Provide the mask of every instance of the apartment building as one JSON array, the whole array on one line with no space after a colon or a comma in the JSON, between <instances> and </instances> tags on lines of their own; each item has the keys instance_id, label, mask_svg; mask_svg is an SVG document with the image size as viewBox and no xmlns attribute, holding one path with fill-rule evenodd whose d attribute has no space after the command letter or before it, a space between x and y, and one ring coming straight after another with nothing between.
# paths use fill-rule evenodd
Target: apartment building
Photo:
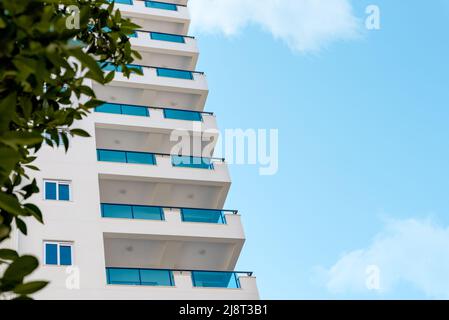
<instances>
[{"instance_id":1,"label":"apartment building","mask_svg":"<svg viewBox=\"0 0 449 320\"><path fill-rule=\"evenodd\" d=\"M50 280L50 285L34 296L41 299L259 299L256 280L251 272L236 272L235 267L245 240L240 214L235 210L225 210L224 205L231 183L226 161L211 156L218 133L216 118L212 113L204 111L209 90L205 74L196 70L199 53L196 39L188 35L190 19L186 0L173 0L164 2L135 0L116 0L116 7L142 28L130 37L131 44L143 57L131 66L142 70L143 74L125 78L118 68L114 80L106 86L91 83L99 99L106 102L76 126L89 132L93 138L75 138L67 155L64 150L45 147L39 152L38 165L42 170L35 175L42 192L32 200L43 210L45 225L29 220L29 236L14 233L9 244L23 254L33 254L41 260L41 267L29 278ZM187 139L193 147L200 136L208 138L197 146L174 152L179 141L173 140L173 132L187 133ZM207 143L211 157L206 157L202 151ZM115 66L105 66L105 70L113 70Z\"/></svg>"}]
</instances>

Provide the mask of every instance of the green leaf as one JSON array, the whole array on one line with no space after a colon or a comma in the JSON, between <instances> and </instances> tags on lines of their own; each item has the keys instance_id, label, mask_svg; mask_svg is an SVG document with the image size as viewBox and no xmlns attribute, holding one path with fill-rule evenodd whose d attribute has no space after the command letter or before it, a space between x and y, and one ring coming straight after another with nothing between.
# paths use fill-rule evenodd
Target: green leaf
<instances>
[{"instance_id":1,"label":"green leaf","mask_svg":"<svg viewBox=\"0 0 449 320\"><path fill-rule=\"evenodd\" d=\"M17 228L23 233L21 234L27 235L27 227L24 221L21 219L17 217L15 217L15 220Z\"/></svg>"},{"instance_id":2,"label":"green leaf","mask_svg":"<svg viewBox=\"0 0 449 320\"><path fill-rule=\"evenodd\" d=\"M41 223L43 223L43 216L41 210L35 205L31 203L28 203L23 206L31 213L31 215L34 217Z\"/></svg>"},{"instance_id":3,"label":"green leaf","mask_svg":"<svg viewBox=\"0 0 449 320\"><path fill-rule=\"evenodd\" d=\"M0 101L0 115L1 113L0 122L0 132L1 132L8 128L11 120L16 108L16 102L17 92L11 92L6 98L2 98Z\"/></svg>"},{"instance_id":4,"label":"green leaf","mask_svg":"<svg viewBox=\"0 0 449 320\"><path fill-rule=\"evenodd\" d=\"M2 240L9 236L10 232L11 232L11 228L10 227L3 224L0 224L0 240Z\"/></svg>"},{"instance_id":5,"label":"green leaf","mask_svg":"<svg viewBox=\"0 0 449 320\"><path fill-rule=\"evenodd\" d=\"M19 257L12 262L6 270L3 275L4 281L11 282L22 282L23 278L28 275L32 273L39 265L38 261L35 257L28 255L23 256Z\"/></svg>"},{"instance_id":6,"label":"green leaf","mask_svg":"<svg viewBox=\"0 0 449 320\"><path fill-rule=\"evenodd\" d=\"M2 172L8 173L13 170L16 165L21 159L21 157L20 152L9 147L4 146L6 147L0 147L0 172L4 171Z\"/></svg>"},{"instance_id":7,"label":"green leaf","mask_svg":"<svg viewBox=\"0 0 449 320\"><path fill-rule=\"evenodd\" d=\"M0 141L12 147L12 148L16 148L18 144L19 145L28 145L30 146L39 143L43 140L43 138L39 132L12 131L11 131L9 132L8 132L2 136L0 136Z\"/></svg>"},{"instance_id":8,"label":"green leaf","mask_svg":"<svg viewBox=\"0 0 449 320\"><path fill-rule=\"evenodd\" d=\"M70 132L72 136L91 137L90 136L90 134L84 130L80 129L71 129Z\"/></svg>"},{"instance_id":9,"label":"green leaf","mask_svg":"<svg viewBox=\"0 0 449 320\"><path fill-rule=\"evenodd\" d=\"M67 152L69 148L69 140L66 133L62 133L61 132L60 137L62 141L64 146L65 152Z\"/></svg>"},{"instance_id":10,"label":"green leaf","mask_svg":"<svg viewBox=\"0 0 449 320\"><path fill-rule=\"evenodd\" d=\"M7 260L14 260L19 257L16 251L9 249L0 249L0 259Z\"/></svg>"},{"instance_id":11,"label":"green leaf","mask_svg":"<svg viewBox=\"0 0 449 320\"><path fill-rule=\"evenodd\" d=\"M98 82L99 83L103 83L104 81L103 71L102 71L97 62L94 58L80 49L74 49L70 50L70 52L75 58L81 62L83 66L88 68L90 70L86 76Z\"/></svg>"},{"instance_id":12,"label":"green leaf","mask_svg":"<svg viewBox=\"0 0 449 320\"><path fill-rule=\"evenodd\" d=\"M17 198L9 194L3 193L5 192L0 192L0 208L8 212L13 215L19 215L23 214L24 209L20 206L20 204Z\"/></svg>"},{"instance_id":13,"label":"green leaf","mask_svg":"<svg viewBox=\"0 0 449 320\"><path fill-rule=\"evenodd\" d=\"M34 293L42 289L49 284L45 281L34 281L26 283L17 285L14 289L13 292L17 294L24 295L26 295Z\"/></svg>"},{"instance_id":14,"label":"green leaf","mask_svg":"<svg viewBox=\"0 0 449 320\"><path fill-rule=\"evenodd\" d=\"M110 71L112 72L109 72L105 78L104 82L105 84L110 82L114 79L115 75L115 71Z\"/></svg>"}]
</instances>

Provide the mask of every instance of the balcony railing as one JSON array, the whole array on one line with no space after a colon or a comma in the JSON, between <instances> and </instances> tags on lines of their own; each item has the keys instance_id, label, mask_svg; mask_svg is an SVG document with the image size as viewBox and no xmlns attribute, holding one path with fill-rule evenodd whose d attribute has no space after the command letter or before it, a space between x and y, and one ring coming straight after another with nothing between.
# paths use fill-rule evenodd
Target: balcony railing
<instances>
[{"instance_id":1,"label":"balcony railing","mask_svg":"<svg viewBox=\"0 0 449 320\"><path fill-rule=\"evenodd\" d=\"M149 66L133 64L127 64L128 69L134 69L140 71L140 73L144 73L144 69L155 69L157 77L163 77L179 79L188 80L194 80L194 74L204 75L203 72L183 70L177 69L157 67L153 66ZM111 71L122 72L122 66L116 66L109 62L105 62L100 64L100 68L101 67L103 71Z\"/></svg>"},{"instance_id":2,"label":"balcony railing","mask_svg":"<svg viewBox=\"0 0 449 320\"><path fill-rule=\"evenodd\" d=\"M187 41L184 39L189 38L193 38L191 37L185 36L172 34L157 32L148 32L150 37L153 40L164 41L178 43L184 43ZM140 31L142 32L146 32L148 31Z\"/></svg>"},{"instance_id":3,"label":"balcony railing","mask_svg":"<svg viewBox=\"0 0 449 320\"><path fill-rule=\"evenodd\" d=\"M218 288L237 289L241 287L237 272L226 272L204 271L192 271L191 274L193 287Z\"/></svg>"},{"instance_id":4,"label":"balcony railing","mask_svg":"<svg viewBox=\"0 0 449 320\"><path fill-rule=\"evenodd\" d=\"M173 286L175 285L172 271L168 270L144 269L120 268L106 268L107 280L107 284L120 285L128 285L151 286Z\"/></svg>"},{"instance_id":5,"label":"balcony railing","mask_svg":"<svg viewBox=\"0 0 449 320\"><path fill-rule=\"evenodd\" d=\"M101 149L97 149L97 157L98 161L113 162L124 163L141 164L152 165L156 165L155 155L150 153L137 152L121 151Z\"/></svg>"},{"instance_id":6,"label":"balcony railing","mask_svg":"<svg viewBox=\"0 0 449 320\"><path fill-rule=\"evenodd\" d=\"M194 121L203 121L203 114L208 115L214 115L210 112L201 112L185 110L174 109L170 108L150 107L134 105L126 104L109 103L105 103L95 108L95 112L136 116L150 117L150 113L149 109L159 109L163 111L164 118L169 119L179 120Z\"/></svg>"},{"instance_id":7,"label":"balcony railing","mask_svg":"<svg viewBox=\"0 0 449 320\"><path fill-rule=\"evenodd\" d=\"M173 155L171 156L172 160L172 166L175 167L192 168L203 169L212 170L214 169L214 165L210 158L205 158L189 156L183 156Z\"/></svg>"},{"instance_id":8,"label":"balcony railing","mask_svg":"<svg viewBox=\"0 0 449 320\"><path fill-rule=\"evenodd\" d=\"M170 156L172 160L171 162L173 167L179 167L214 170L214 161L219 161L224 162L224 159L214 158L210 158L187 156L171 155L167 154L124 151L104 149L97 149L97 160L100 161L108 162L127 163L134 164L157 165L156 156Z\"/></svg>"},{"instance_id":9,"label":"balcony railing","mask_svg":"<svg viewBox=\"0 0 449 320\"><path fill-rule=\"evenodd\" d=\"M164 221L165 219L164 209L176 209L180 211L182 223L183 222L207 223L212 224L227 224L226 218L225 214L236 214L239 212L235 210L198 209L200 208L169 208L161 206L149 206L135 205L121 204L101 203L101 213L103 218L118 218L125 219L148 220Z\"/></svg>"},{"instance_id":10,"label":"balcony railing","mask_svg":"<svg viewBox=\"0 0 449 320\"><path fill-rule=\"evenodd\" d=\"M137 219L138 220L149 220L164 221L165 219L164 212L162 207L146 206L132 205L114 204L110 204L102 203L101 208L102 217L107 218Z\"/></svg>"},{"instance_id":11,"label":"balcony railing","mask_svg":"<svg viewBox=\"0 0 449 320\"><path fill-rule=\"evenodd\" d=\"M239 278L241 275L252 276L252 272L239 272L217 271L168 270L131 268L116 268L106 267L107 283L113 285L155 286L167 286L172 287L176 285L173 274L173 272L191 272L192 287L197 288L212 288L235 289L240 289L241 287Z\"/></svg>"},{"instance_id":12,"label":"balcony railing","mask_svg":"<svg viewBox=\"0 0 449 320\"><path fill-rule=\"evenodd\" d=\"M148 117L150 116L150 114L147 107L131 105L125 104L105 103L95 108L95 112L100 112L104 113L117 114L137 116L141 116Z\"/></svg>"}]
</instances>

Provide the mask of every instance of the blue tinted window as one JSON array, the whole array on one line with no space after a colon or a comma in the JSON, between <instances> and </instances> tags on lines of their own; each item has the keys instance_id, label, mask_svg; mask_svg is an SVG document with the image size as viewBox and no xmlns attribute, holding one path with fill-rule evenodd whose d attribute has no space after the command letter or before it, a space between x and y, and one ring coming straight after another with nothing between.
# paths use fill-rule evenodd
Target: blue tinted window
<instances>
[{"instance_id":1,"label":"blue tinted window","mask_svg":"<svg viewBox=\"0 0 449 320\"><path fill-rule=\"evenodd\" d=\"M217 224L226 224L225 218L223 212L220 210L212 210L192 209L181 209L182 220L186 222L212 223Z\"/></svg>"},{"instance_id":2,"label":"blue tinted window","mask_svg":"<svg viewBox=\"0 0 449 320\"><path fill-rule=\"evenodd\" d=\"M145 1L146 8L147 7L166 10L177 11L177 5L173 4L160 2L154 1Z\"/></svg>"},{"instance_id":3,"label":"blue tinted window","mask_svg":"<svg viewBox=\"0 0 449 320\"><path fill-rule=\"evenodd\" d=\"M193 80L193 76L192 72L188 71L181 70L177 70L164 68L157 68L157 75L161 77L166 77L184 79Z\"/></svg>"},{"instance_id":4,"label":"blue tinted window","mask_svg":"<svg viewBox=\"0 0 449 320\"><path fill-rule=\"evenodd\" d=\"M102 204L101 207L102 213L102 217L111 218L118 218L131 219L133 218L132 207L129 205L120 205L106 204Z\"/></svg>"},{"instance_id":5,"label":"blue tinted window","mask_svg":"<svg viewBox=\"0 0 449 320\"><path fill-rule=\"evenodd\" d=\"M50 200L55 200L57 199L56 192L56 183L54 182L45 182L45 199Z\"/></svg>"},{"instance_id":6,"label":"blue tinted window","mask_svg":"<svg viewBox=\"0 0 449 320\"><path fill-rule=\"evenodd\" d=\"M45 264L50 265L57 265L58 261L57 260L57 244L52 244L46 243L45 246Z\"/></svg>"},{"instance_id":7,"label":"blue tinted window","mask_svg":"<svg viewBox=\"0 0 449 320\"><path fill-rule=\"evenodd\" d=\"M104 150L97 150L97 156L99 161L114 162L126 163L127 161L126 157L126 153L122 151Z\"/></svg>"},{"instance_id":8,"label":"blue tinted window","mask_svg":"<svg viewBox=\"0 0 449 320\"><path fill-rule=\"evenodd\" d=\"M164 220L164 218L163 209L159 207L137 206L133 206L133 211L134 219L153 220Z\"/></svg>"},{"instance_id":9,"label":"blue tinted window","mask_svg":"<svg viewBox=\"0 0 449 320\"><path fill-rule=\"evenodd\" d=\"M185 43L185 38L182 36L178 35L164 34L165 33L150 32L150 38L154 40L165 41L179 43Z\"/></svg>"},{"instance_id":10,"label":"blue tinted window","mask_svg":"<svg viewBox=\"0 0 449 320\"><path fill-rule=\"evenodd\" d=\"M194 287L200 287L223 288L228 288L233 289L240 288L240 284L236 274L232 272L218 272L192 271L192 279Z\"/></svg>"},{"instance_id":11,"label":"blue tinted window","mask_svg":"<svg viewBox=\"0 0 449 320\"><path fill-rule=\"evenodd\" d=\"M59 200L64 201L69 201L70 199L70 189L68 184L59 184L58 187L59 196Z\"/></svg>"},{"instance_id":12,"label":"blue tinted window","mask_svg":"<svg viewBox=\"0 0 449 320\"><path fill-rule=\"evenodd\" d=\"M128 35L128 38L138 38L138 36L137 32L134 31L134 32Z\"/></svg>"},{"instance_id":13,"label":"blue tinted window","mask_svg":"<svg viewBox=\"0 0 449 320\"><path fill-rule=\"evenodd\" d=\"M202 121L202 117L201 113L197 112L181 110L168 109L164 109L164 116L165 118L182 120L195 121Z\"/></svg>"},{"instance_id":14,"label":"blue tinted window","mask_svg":"<svg viewBox=\"0 0 449 320\"><path fill-rule=\"evenodd\" d=\"M71 246L65 245L60 245L60 265L72 265L72 250Z\"/></svg>"},{"instance_id":15,"label":"blue tinted window","mask_svg":"<svg viewBox=\"0 0 449 320\"><path fill-rule=\"evenodd\" d=\"M154 155L149 153L131 152L127 152L127 162L130 163L141 164L154 165L156 164L155 157Z\"/></svg>"},{"instance_id":16,"label":"blue tinted window","mask_svg":"<svg viewBox=\"0 0 449 320\"><path fill-rule=\"evenodd\" d=\"M140 276L139 269L111 268L107 268L107 276L108 284L129 285L140 285Z\"/></svg>"},{"instance_id":17,"label":"blue tinted window","mask_svg":"<svg viewBox=\"0 0 449 320\"><path fill-rule=\"evenodd\" d=\"M101 105L96 107L95 110L97 112L109 113L116 114L121 114L121 106L118 104L109 103L105 103Z\"/></svg>"},{"instance_id":18,"label":"blue tinted window","mask_svg":"<svg viewBox=\"0 0 449 320\"><path fill-rule=\"evenodd\" d=\"M199 169L212 169L214 168L212 163L210 159L206 158L195 157L187 156L172 156L172 165L176 167L198 168Z\"/></svg>"},{"instance_id":19,"label":"blue tinted window","mask_svg":"<svg viewBox=\"0 0 449 320\"><path fill-rule=\"evenodd\" d=\"M147 108L145 107L137 106L125 105L121 105L122 113L126 115L143 116L149 116L149 113Z\"/></svg>"}]
</instances>

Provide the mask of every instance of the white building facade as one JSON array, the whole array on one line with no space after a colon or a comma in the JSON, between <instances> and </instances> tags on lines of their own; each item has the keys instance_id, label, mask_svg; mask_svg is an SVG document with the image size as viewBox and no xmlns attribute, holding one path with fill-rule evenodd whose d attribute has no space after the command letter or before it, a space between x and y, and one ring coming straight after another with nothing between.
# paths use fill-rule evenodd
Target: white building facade
<instances>
[{"instance_id":1,"label":"white building facade","mask_svg":"<svg viewBox=\"0 0 449 320\"><path fill-rule=\"evenodd\" d=\"M223 210L231 182L225 160L205 157L203 151L206 144L211 155L218 134L216 120L213 114L204 111L208 90L205 74L195 71L199 53L195 38L188 36L190 20L186 0L168 0L164 2L133 0L116 0L116 5L124 15L142 27L129 39L134 47L143 57L132 66L143 70L143 76L133 75L128 79L117 70L114 80L106 86L91 83L98 97L107 102L76 126L90 132L91 138L74 138L67 154L60 148L43 147L38 156L37 164L41 169L35 176L42 192L32 200L44 211L44 226L28 218L29 236L15 232L8 245L15 248L22 254L32 254L39 258L42 266L28 278L50 280L49 286L33 296L38 299L259 299L255 277L249 272L233 272L245 240L240 215L235 211ZM196 147L174 153L178 140L173 140L173 131L185 132L192 146L202 136L208 138Z\"/></svg>"}]
</instances>

